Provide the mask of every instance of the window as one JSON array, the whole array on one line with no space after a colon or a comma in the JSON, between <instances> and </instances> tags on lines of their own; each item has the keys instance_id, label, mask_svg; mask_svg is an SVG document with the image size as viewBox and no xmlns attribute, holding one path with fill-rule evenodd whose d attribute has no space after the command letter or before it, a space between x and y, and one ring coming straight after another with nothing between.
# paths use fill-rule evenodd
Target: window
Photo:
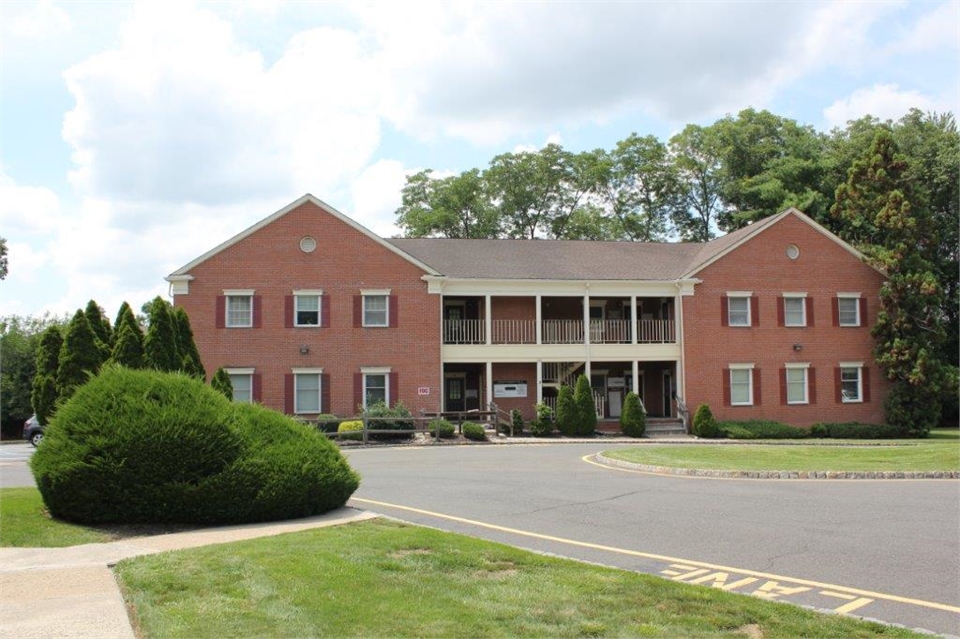
<instances>
[{"instance_id":1,"label":"window","mask_svg":"<svg viewBox=\"0 0 960 639\"><path fill-rule=\"evenodd\" d=\"M226 297L226 327L253 327L253 294L228 294Z\"/></svg>"},{"instance_id":2,"label":"window","mask_svg":"<svg viewBox=\"0 0 960 639\"><path fill-rule=\"evenodd\" d=\"M294 314L295 320L294 325L298 327L315 327L320 326L320 314L321 296L315 293L303 294L298 293L294 295Z\"/></svg>"},{"instance_id":3,"label":"window","mask_svg":"<svg viewBox=\"0 0 960 639\"><path fill-rule=\"evenodd\" d=\"M842 403L859 403L863 401L863 389L861 372L862 366L858 364L841 364L840 369L840 382Z\"/></svg>"},{"instance_id":4,"label":"window","mask_svg":"<svg viewBox=\"0 0 960 639\"><path fill-rule=\"evenodd\" d=\"M806 298L803 296L790 296L784 295L783 299L784 311L784 325L788 327L803 327L807 325L806 316Z\"/></svg>"},{"instance_id":5,"label":"window","mask_svg":"<svg viewBox=\"0 0 960 639\"><path fill-rule=\"evenodd\" d=\"M253 388L253 377L254 369L229 368L224 370L228 374L233 390L233 394L232 398L234 402L251 403L254 401Z\"/></svg>"},{"instance_id":6,"label":"window","mask_svg":"<svg viewBox=\"0 0 960 639\"><path fill-rule=\"evenodd\" d=\"M730 380L730 404L734 406L747 406L753 404L753 365L731 365L729 370Z\"/></svg>"},{"instance_id":7,"label":"window","mask_svg":"<svg viewBox=\"0 0 960 639\"><path fill-rule=\"evenodd\" d=\"M317 414L321 413L321 377L320 371L316 372L311 371L309 372L294 372L294 412L298 414Z\"/></svg>"},{"instance_id":8,"label":"window","mask_svg":"<svg viewBox=\"0 0 960 639\"><path fill-rule=\"evenodd\" d=\"M389 326L388 308L388 294L363 294L363 321L362 325L365 327L385 327Z\"/></svg>"},{"instance_id":9,"label":"window","mask_svg":"<svg viewBox=\"0 0 960 639\"><path fill-rule=\"evenodd\" d=\"M383 403L389 406L389 401L387 381L388 374L384 373L364 373L363 378L364 409L374 404Z\"/></svg>"},{"instance_id":10,"label":"window","mask_svg":"<svg viewBox=\"0 0 960 639\"><path fill-rule=\"evenodd\" d=\"M747 327L751 326L750 305L750 296L731 296L727 297L728 307L728 322L729 326L734 326Z\"/></svg>"},{"instance_id":11,"label":"window","mask_svg":"<svg viewBox=\"0 0 960 639\"><path fill-rule=\"evenodd\" d=\"M839 296L837 301L838 303L838 322L840 326L856 327L861 325L860 310L860 297Z\"/></svg>"},{"instance_id":12,"label":"window","mask_svg":"<svg viewBox=\"0 0 960 639\"><path fill-rule=\"evenodd\" d=\"M808 370L806 365L800 366L795 366L788 365L785 372L786 376L786 398L788 404L804 404L808 403L808 386L807 382L808 376Z\"/></svg>"}]
</instances>

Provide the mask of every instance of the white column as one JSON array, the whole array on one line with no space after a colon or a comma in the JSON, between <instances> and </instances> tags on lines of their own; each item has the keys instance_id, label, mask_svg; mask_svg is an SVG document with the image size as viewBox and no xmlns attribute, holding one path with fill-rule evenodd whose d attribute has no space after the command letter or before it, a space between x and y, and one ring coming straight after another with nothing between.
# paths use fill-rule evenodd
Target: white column
<instances>
[{"instance_id":1,"label":"white column","mask_svg":"<svg viewBox=\"0 0 960 639\"><path fill-rule=\"evenodd\" d=\"M488 293L485 297L485 344L489 346L492 342L492 315L491 310L492 306L491 297Z\"/></svg>"},{"instance_id":2,"label":"white column","mask_svg":"<svg viewBox=\"0 0 960 639\"><path fill-rule=\"evenodd\" d=\"M494 402L493 389L492 362L487 360L486 365L486 386L487 402L489 403Z\"/></svg>"},{"instance_id":3,"label":"white column","mask_svg":"<svg viewBox=\"0 0 960 639\"><path fill-rule=\"evenodd\" d=\"M584 344L589 346L590 342L590 315L589 294L588 292L583 295L583 315L584 337Z\"/></svg>"},{"instance_id":4,"label":"white column","mask_svg":"<svg viewBox=\"0 0 960 639\"><path fill-rule=\"evenodd\" d=\"M539 404L543 402L543 386L542 361L538 360L536 363L536 403ZM538 297L538 306L539 304L539 295Z\"/></svg>"},{"instance_id":5,"label":"white column","mask_svg":"<svg viewBox=\"0 0 960 639\"><path fill-rule=\"evenodd\" d=\"M632 360L632 392L639 395L639 366L637 360Z\"/></svg>"},{"instance_id":6,"label":"white column","mask_svg":"<svg viewBox=\"0 0 960 639\"><path fill-rule=\"evenodd\" d=\"M681 285L677 282L677 294L675 300L674 318L675 328L675 339L679 347L680 357L676 364L675 377L675 390L685 403L687 400L685 389L685 359L684 346L682 295Z\"/></svg>"},{"instance_id":7,"label":"white column","mask_svg":"<svg viewBox=\"0 0 960 639\"><path fill-rule=\"evenodd\" d=\"M638 343L638 321L636 300L636 296L632 295L630 299L631 317L631 325L630 329L631 337L631 343L635 345Z\"/></svg>"},{"instance_id":8,"label":"white column","mask_svg":"<svg viewBox=\"0 0 960 639\"><path fill-rule=\"evenodd\" d=\"M535 326L536 344L542 344L542 296L538 293L535 298ZM539 373L539 364L538 366L538 375Z\"/></svg>"}]
</instances>

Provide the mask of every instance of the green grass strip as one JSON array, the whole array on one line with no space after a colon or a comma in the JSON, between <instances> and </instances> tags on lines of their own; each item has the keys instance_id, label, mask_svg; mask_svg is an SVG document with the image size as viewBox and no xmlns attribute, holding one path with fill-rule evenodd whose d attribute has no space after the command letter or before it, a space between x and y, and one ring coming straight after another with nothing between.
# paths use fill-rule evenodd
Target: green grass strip
<instances>
[{"instance_id":1,"label":"green grass strip","mask_svg":"<svg viewBox=\"0 0 960 639\"><path fill-rule=\"evenodd\" d=\"M52 519L46 511L39 492L36 488L0 488L0 547L61 547L109 541L112 537L105 532Z\"/></svg>"},{"instance_id":2,"label":"green grass strip","mask_svg":"<svg viewBox=\"0 0 960 639\"><path fill-rule=\"evenodd\" d=\"M464 536L382 520L125 560L115 567L129 605L133 606L140 636L148 639L164 637L621 637L918 637L911 631L708 588L686 585L650 576L550 557Z\"/></svg>"}]
</instances>

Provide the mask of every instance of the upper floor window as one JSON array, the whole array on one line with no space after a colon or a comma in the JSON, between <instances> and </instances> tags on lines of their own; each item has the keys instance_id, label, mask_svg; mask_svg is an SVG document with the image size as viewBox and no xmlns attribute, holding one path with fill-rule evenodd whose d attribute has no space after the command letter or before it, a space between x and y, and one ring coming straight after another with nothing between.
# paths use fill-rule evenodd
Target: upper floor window
<instances>
[{"instance_id":1,"label":"upper floor window","mask_svg":"<svg viewBox=\"0 0 960 639\"><path fill-rule=\"evenodd\" d=\"M747 327L752 326L751 307L751 298L750 294L728 294L727 299L727 310L728 326Z\"/></svg>"},{"instance_id":2,"label":"upper floor window","mask_svg":"<svg viewBox=\"0 0 960 639\"><path fill-rule=\"evenodd\" d=\"M316 292L307 292L295 291L294 298L294 325L298 327L316 327L320 326L321 320L321 315L322 293Z\"/></svg>"},{"instance_id":3,"label":"upper floor window","mask_svg":"<svg viewBox=\"0 0 960 639\"><path fill-rule=\"evenodd\" d=\"M225 323L226 327L253 327L253 292L245 293L229 293L225 294L226 304Z\"/></svg>"},{"instance_id":4,"label":"upper floor window","mask_svg":"<svg viewBox=\"0 0 960 639\"><path fill-rule=\"evenodd\" d=\"M362 326L367 327L388 327L390 324L389 319L389 291L364 291L362 294Z\"/></svg>"},{"instance_id":5,"label":"upper floor window","mask_svg":"<svg viewBox=\"0 0 960 639\"><path fill-rule=\"evenodd\" d=\"M838 326L853 327L861 326L862 322L861 313L861 299L859 295L843 294L838 294L837 302L838 316Z\"/></svg>"},{"instance_id":6,"label":"upper floor window","mask_svg":"<svg viewBox=\"0 0 960 639\"><path fill-rule=\"evenodd\" d=\"M800 295L784 294L782 299L783 307L783 325L789 327L803 327L807 325L806 309L807 301L805 295Z\"/></svg>"}]
</instances>

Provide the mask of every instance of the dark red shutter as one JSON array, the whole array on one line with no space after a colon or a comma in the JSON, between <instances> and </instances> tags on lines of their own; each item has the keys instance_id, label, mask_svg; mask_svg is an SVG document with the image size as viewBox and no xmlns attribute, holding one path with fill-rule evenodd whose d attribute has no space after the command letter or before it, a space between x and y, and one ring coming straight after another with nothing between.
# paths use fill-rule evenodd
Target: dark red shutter
<instances>
[{"instance_id":1,"label":"dark red shutter","mask_svg":"<svg viewBox=\"0 0 960 639\"><path fill-rule=\"evenodd\" d=\"M215 314L216 328L225 328L226 296L217 296L215 303Z\"/></svg>"},{"instance_id":2,"label":"dark red shutter","mask_svg":"<svg viewBox=\"0 0 960 639\"><path fill-rule=\"evenodd\" d=\"M867 315L867 302L866 298L861 297L859 300L860 310L860 326L869 326Z\"/></svg>"},{"instance_id":3,"label":"dark red shutter","mask_svg":"<svg viewBox=\"0 0 960 639\"><path fill-rule=\"evenodd\" d=\"M781 405L787 405L787 385L786 368L779 368L780 384L780 393Z\"/></svg>"},{"instance_id":4,"label":"dark red shutter","mask_svg":"<svg viewBox=\"0 0 960 639\"><path fill-rule=\"evenodd\" d=\"M284 324L286 328L291 328L295 325L294 316L295 314L294 295L287 295L284 299Z\"/></svg>"},{"instance_id":5,"label":"dark red shutter","mask_svg":"<svg viewBox=\"0 0 960 639\"><path fill-rule=\"evenodd\" d=\"M262 296L253 296L252 299L253 312L252 310L253 320L253 328L260 328L262 325Z\"/></svg>"},{"instance_id":6,"label":"dark red shutter","mask_svg":"<svg viewBox=\"0 0 960 639\"><path fill-rule=\"evenodd\" d=\"M729 326L728 307L728 297L723 295L720 299L721 305L721 326Z\"/></svg>"},{"instance_id":7,"label":"dark red shutter","mask_svg":"<svg viewBox=\"0 0 960 639\"><path fill-rule=\"evenodd\" d=\"M320 318L320 326L325 328L330 326L330 305L331 301L329 296L322 296L320 300L321 309Z\"/></svg>"},{"instance_id":8,"label":"dark red shutter","mask_svg":"<svg viewBox=\"0 0 960 639\"><path fill-rule=\"evenodd\" d=\"M320 413L332 413L330 405L330 397L331 393L330 386L330 374L324 373L320 375L321 389L321 400Z\"/></svg>"},{"instance_id":9,"label":"dark red shutter","mask_svg":"<svg viewBox=\"0 0 960 639\"><path fill-rule=\"evenodd\" d=\"M762 399L761 379L760 370L755 367L752 372L753 384L753 405L761 405Z\"/></svg>"},{"instance_id":10,"label":"dark red shutter","mask_svg":"<svg viewBox=\"0 0 960 639\"><path fill-rule=\"evenodd\" d=\"M722 376L723 400L724 406L731 406L731 394L730 373L730 369L722 369Z\"/></svg>"},{"instance_id":11,"label":"dark red shutter","mask_svg":"<svg viewBox=\"0 0 960 639\"><path fill-rule=\"evenodd\" d=\"M810 366L807 373L808 395L808 400L809 404L813 405L817 403L816 369Z\"/></svg>"},{"instance_id":12,"label":"dark red shutter","mask_svg":"<svg viewBox=\"0 0 960 639\"><path fill-rule=\"evenodd\" d=\"M390 295L388 298L389 327L394 328L398 327L398 298L394 295Z\"/></svg>"},{"instance_id":13,"label":"dark red shutter","mask_svg":"<svg viewBox=\"0 0 960 639\"><path fill-rule=\"evenodd\" d=\"M252 397L252 401L256 403L260 403L262 396L262 375L258 373L254 373L252 376L252 389L251 393Z\"/></svg>"},{"instance_id":14,"label":"dark red shutter","mask_svg":"<svg viewBox=\"0 0 960 639\"><path fill-rule=\"evenodd\" d=\"M831 297L833 326L838 328L839 324L839 301L837 297Z\"/></svg>"},{"instance_id":15,"label":"dark red shutter","mask_svg":"<svg viewBox=\"0 0 960 639\"><path fill-rule=\"evenodd\" d=\"M861 370L862 397L862 401L866 403L870 402L870 382L869 369L865 365Z\"/></svg>"},{"instance_id":16,"label":"dark red shutter","mask_svg":"<svg viewBox=\"0 0 960 639\"><path fill-rule=\"evenodd\" d=\"M838 367L834 369L835 375L835 401L837 404L841 404L843 400L842 395L842 369Z\"/></svg>"},{"instance_id":17,"label":"dark red shutter","mask_svg":"<svg viewBox=\"0 0 960 639\"><path fill-rule=\"evenodd\" d=\"M806 297L806 325L812 328L815 324L814 307L813 297Z\"/></svg>"},{"instance_id":18,"label":"dark red shutter","mask_svg":"<svg viewBox=\"0 0 960 639\"><path fill-rule=\"evenodd\" d=\"M287 414L294 414L294 395L295 391L294 382L294 374L286 374L284 381L284 409Z\"/></svg>"},{"instance_id":19,"label":"dark red shutter","mask_svg":"<svg viewBox=\"0 0 960 639\"><path fill-rule=\"evenodd\" d=\"M357 295L353 297L353 315L354 327L357 328L362 327L363 304L362 297L363 296Z\"/></svg>"},{"instance_id":20,"label":"dark red shutter","mask_svg":"<svg viewBox=\"0 0 960 639\"><path fill-rule=\"evenodd\" d=\"M354 373L354 405L353 410L359 414L362 410L363 406L363 373Z\"/></svg>"},{"instance_id":21,"label":"dark red shutter","mask_svg":"<svg viewBox=\"0 0 960 639\"><path fill-rule=\"evenodd\" d=\"M751 326L760 326L759 305L759 298L755 296L751 296L750 300L751 314Z\"/></svg>"},{"instance_id":22,"label":"dark red shutter","mask_svg":"<svg viewBox=\"0 0 960 639\"><path fill-rule=\"evenodd\" d=\"M394 405L399 401L399 379L398 373L393 372L388 375L389 379L389 391L391 403Z\"/></svg>"},{"instance_id":23,"label":"dark red shutter","mask_svg":"<svg viewBox=\"0 0 960 639\"><path fill-rule=\"evenodd\" d=\"M777 315L778 327L785 327L785 298L781 296L778 298Z\"/></svg>"}]
</instances>

